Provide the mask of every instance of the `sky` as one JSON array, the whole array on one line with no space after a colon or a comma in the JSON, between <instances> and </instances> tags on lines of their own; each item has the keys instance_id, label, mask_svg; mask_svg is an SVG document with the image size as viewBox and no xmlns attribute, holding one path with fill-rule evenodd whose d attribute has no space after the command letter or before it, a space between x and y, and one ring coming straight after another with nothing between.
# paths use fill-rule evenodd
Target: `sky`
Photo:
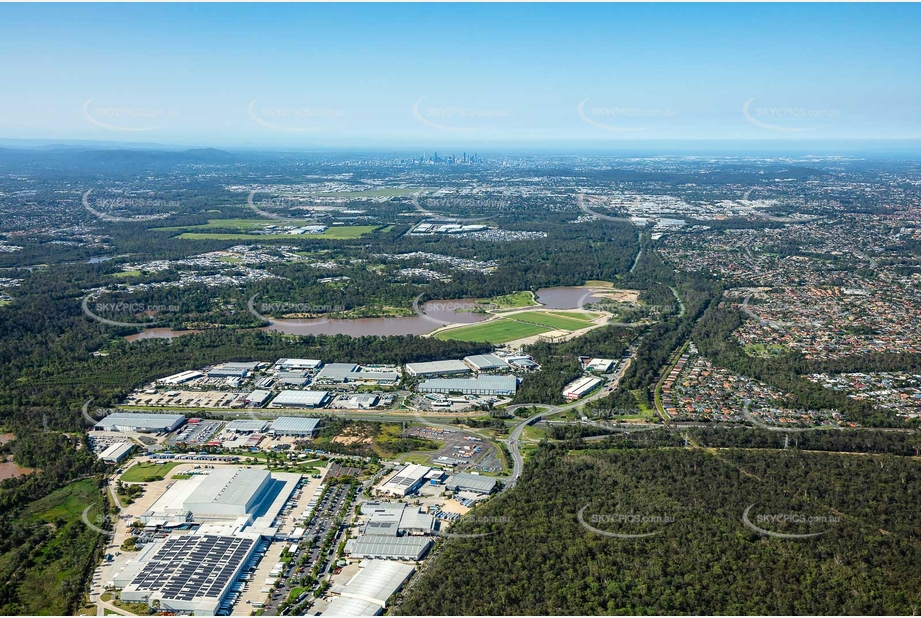
<instances>
[{"instance_id":1,"label":"sky","mask_svg":"<svg viewBox=\"0 0 921 618\"><path fill-rule=\"evenodd\" d=\"M921 140L921 5L911 4L0 4L0 138L110 141L220 147L471 147L508 144L600 146L647 141L844 140Z\"/></svg>"}]
</instances>

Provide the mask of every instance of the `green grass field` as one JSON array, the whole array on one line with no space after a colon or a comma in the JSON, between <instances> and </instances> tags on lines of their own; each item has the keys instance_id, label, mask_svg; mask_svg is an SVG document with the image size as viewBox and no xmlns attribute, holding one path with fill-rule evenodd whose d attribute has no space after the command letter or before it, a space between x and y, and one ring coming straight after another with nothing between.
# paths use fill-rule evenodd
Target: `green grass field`
<instances>
[{"instance_id":1,"label":"green grass field","mask_svg":"<svg viewBox=\"0 0 921 618\"><path fill-rule=\"evenodd\" d=\"M149 463L139 463L131 467L120 477L123 482L149 482L155 480L161 480L174 468L182 462L166 462L161 464Z\"/></svg>"},{"instance_id":2,"label":"green grass field","mask_svg":"<svg viewBox=\"0 0 921 618\"><path fill-rule=\"evenodd\" d=\"M114 273L111 276L118 278L136 277L142 274L140 270L132 270L130 271L126 271Z\"/></svg>"},{"instance_id":3,"label":"green grass field","mask_svg":"<svg viewBox=\"0 0 921 618\"><path fill-rule=\"evenodd\" d=\"M491 343L502 343L546 332L553 329L548 327L524 323L509 319L500 319L479 324L451 329L435 335L435 339L444 340L475 341L483 341Z\"/></svg>"},{"instance_id":4,"label":"green grass field","mask_svg":"<svg viewBox=\"0 0 921 618\"><path fill-rule=\"evenodd\" d=\"M549 327L554 329L570 331L579 330L590 325L592 319L587 316L582 319L577 319L562 313L530 311L515 314L505 319L531 323Z\"/></svg>"}]
</instances>

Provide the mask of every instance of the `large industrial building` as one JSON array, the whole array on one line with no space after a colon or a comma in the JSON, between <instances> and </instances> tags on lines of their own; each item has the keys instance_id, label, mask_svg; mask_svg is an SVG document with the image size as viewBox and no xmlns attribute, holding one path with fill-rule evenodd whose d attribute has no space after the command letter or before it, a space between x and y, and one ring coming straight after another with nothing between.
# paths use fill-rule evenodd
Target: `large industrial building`
<instances>
[{"instance_id":1,"label":"large industrial building","mask_svg":"<svg viewBox=\"0 0 921 618\"><path fill-rule=\"evenodd\" d=\"M133 449L135 444L128 442L118 442L111 445L99 454L100 459L107 463L120 463Z\"/></svg>"},{"instance_id":2,"label":"large industrial building","mask_svg":"<svg viewBox=\"0 0 921 618\"><path fill-rule=\"evenodd\" d=\"M575 381L566 386L563 391L563 396L568 400L573 401L578 399L598 387L602 381L599 377L586 376Z\"/></svg>"},{"instance_id":3,"label":"large industrial building","mask_svg":"<svg viewBox=\"0 0 921 618\"><path fill-rule=\"evenodd\" d=\"M354 558L370 558L374 559L416 561L421 560L432 544L432 539L422 536L404 536L400 537L380 536L361 536L347 541L345 551Z\"/></svg>"},{"instance_id":4,"label":"large industrial building","mask_svg":"<svg viewBox=\"0 0 921 618\"><path fill-rule=\"evenodd\" d=\"M329 383L392 384L399 382L400 377L399 373L392 371L371 371L363 370L358 364L344 363L331 363L323 367L316 375L317 382Z\"/></svg>"},{"instance_id":5,"label":"large industrial building","mask_svg":"<svg viewBox=\"0 0 921 618\"><path fill-rule=\"evenodd\" d=\"M360 563L360 572L343 585L335 585L330 588L330 594L337 595L327 604L320 602L315 605L313 615L336 616L374 616L382 614L387 607L390 598L399 591L415 571L414 566L387 560L365 560Z\"/></svg>"},{"instance_id":6,"label":"large industrial building","mask_svg":"<svg viewBox=\"0 0 921 618\"><path fill-rule=\"evenodd\" d=\"M161 543L149 543L136 560L121 572L113 583L116 588L121 588L120 599L126 602L146 602L153 609L169 612L187 612L196 615L216 615L236 579L251 556L257 544L257 539L241 536L203 535L183 535L171 537Z\"/></svg>"},{"instance_id":7,"label":"large industrial building","mask_svg":"<svg viewBox=\"0 0 921 618\"><path fill-rule=\"evenodd\" d=\"M185 415L177 414L137 413L129 412L116 412L95 423L94 429L98 431L112 431L146 433L167 433L173 431L184 424L186 420Z\"/></svg>"},{"instance_id":8,"label":"large industrial building","mask_svg":"<svg viewBox=\"0 0 921 618\"><path fill-rule=\"evenodd\" d=\"M185 371L172 375L157 380L157 383L171 385L175 385L184 383L204 376L204 374L198 371Z\"/></svg>"},{"instance_id":9,"label":"large industrial building","mask_svg":"<svg viewBox=\"0 0 921 618\"><path fill-rule=\"evenodd\" d=\"M438 361L415 363L409 363L405 365L406 372L411 376L416 377L420 377L440 375L454 375L471 373L472 371L469 366L460 360L444 360Z\"/></svg>"},{"instance_id":10,"label":"large industrial building","mask_svg":"<svg viewBox=\"0 0 921 618\"><path fill-rule=\"evenodd\" d=\"M271 423L270 432L275 435L282 436L313 437L318 431L320 421L316 418L302 417L279 417Z\"/></svg>"},{"instance_id":11,"label":"large industrial building","mask_svg":"<svg viewBox=\"0 0 921 618\"><path fill-rule=\"evenodd\" d=\"M330 402L330 397L328 391L281 391L272 401L269 407L276 408L321 408L326 406Z\"/></svg>"},{"instance_id":12,"label":"large industrial building","mask_svg":"<svg viewBox=\"0 0 921 618\"><path fill-rule=\"evenodd\" d=\"M243 434L260 433L265 431L269 425L269 421L260 420L239 419L228 422L224 429L225 431L234 433Z\"/></svg>"},{"instance_id":13,"label":"large industrial building","mask_svg":"<svg viewBox=\"0 0 921 618\"><path fill-rule=\"evenodd\" d=\"M417 464L408 464L395 474L385 483L376 489L378 494L399 497L404 497L412 493L423 484L425 476L431 469L431 468Z\"/></svg>"},{"instance_id":14,"label":"large industrial building","mask_svg":"<svg viewBox=\"0 0 921 618\"><path fill-rule=\"evenodd\" d=\"M497 481L494 477L464 473L458 473L448 479L445 484L446 489L453 491L465 491L483 495L491 494L497 488Z\"/></svg>"},{"instance_id":15,"label":"large industrial building","mask_svg":"<svg viewBox=\"0 0 921 618\"><path fill-rule=\"evenodd\" d=\"M481 355L474 355L465 357L464 362L476 372L484 372L508 369L509 365L505 360L493 354L485 354Z\"/></svg>"},{"instance_id":16,"label":"large industrial building","mask_svg":"<svg viewBox=\"0 0 921 618\"><path fill-rule=\"evenodd\" d=\"M190 479L175 483L140 517L142 523L156 523L199 521L240 520L247 523L257 512L259 507L269 496L273 481L270 473L263 469L251 468L228 467L215 469L208 474L195 475Z\"/></svg>"},{"instance_id":17,"label":"large industrial building","mask_svg":"<svg viewBox=\"0 0 921 618\"><path fill-rule=\"evenodd\" d=\"M271 397L272 393L268 390L254 390L244 398L244 402L248 405L258 407L263 406Z\"/></svg>"},{"instance_id":18,"label":"large industrial building","mask_svg":"<svg viewBox=\"0 0 921 618\"><path fill-rule=\"evenodd\" d=\"M406 534L421 535L429 535L434 533L435 523L434 515L422 512L418 506L412 506L399 502L369 502L362 503L361 512L368 518L362 534L373 536L387 536L394 537Z\"/></svg>"},{"instance_id":19,"label":"large industrial building","mask_svg":"<svg viewBox=\"0 0 921 618\"><path fill-rule=\"evenodd\" d=\"M418 387L418 392L447 394L456 393L475 395L509 396L516 394L518 379L514 376L499 376L485 375L474 378L440 378L424 380Z\"/></svg>"},{"instance_id":20,"label":"large industrial building","mask_svg":"<svg viewBox=\"0 0 921 618\"><path fill-rule=\"evenodd\" d=\"M302 359L287 358L277 360L275 364L281 371L308 371L312 372L317 370L323 365L322 361L311 359Z\"/></svg>"}]
</instances>

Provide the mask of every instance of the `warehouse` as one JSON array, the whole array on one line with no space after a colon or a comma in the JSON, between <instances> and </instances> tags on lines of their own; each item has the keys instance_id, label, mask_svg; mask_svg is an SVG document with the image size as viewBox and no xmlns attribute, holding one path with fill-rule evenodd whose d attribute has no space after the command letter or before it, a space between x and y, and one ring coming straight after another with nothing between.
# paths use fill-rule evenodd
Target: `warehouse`
<instances>
[{"instance_id":1,"label":"warehouse","mask_svg":"<svg viewBox=\"0 0 921 618\"><path fill-rule=\"evenodd\" d=\"M287 371L308 371L313 372L320 368L323 364L321 360L307 359L301 359L288 358L284 359L279 359L275 364L280 370Z\"/></svg>"},{"instance_id":2,"label":"warehouse","mask_svg":"<svg viewBox=\"0 0 921 618\"><path fill-rule=\"evenodd\" d=\"M229 378L242 379L246 378L249 373L249 371L245 369L237 369L222 367L217 367L207 371L207 378Z\"/></svg>"},{"instance_id":3,"label":"warehouse","mask_svg":"<svg viewBox=\"0 0 921 618\"><path fill-rule=\"evenodd\" d=\"M254 538L235 536L203 535L184 535L169 538L163 542L149 544L139 558L136 567L125 569L130 573L137 573L123 588L120 594L121 600L127 602L146 602L152 608L160 611L192 613L196 615L216 615L221 605L244 566L252 555L257 543Z\"/></svg>"},{"instance_id":4,"label":"warehouse","mask_svg":"<svg viewBox=\"0 0 921 618\"><path fill-rule=\"evenodd\" d=\"M563 395L567 400L572 401L576 400L595 389L601 384L602 380L596 377L586 376L575 381L566 386L563 391Z\"/></svg>"},{"instance_id":5,"label":"warehouse","mask_svg":"<svg viewBox=\"0 0 921 618\"><path fill-rule=\"evenodd\" d=\"M119 442L111 445L99 454L99 458L106 463L119 463L133 450L134 446L132 443L126 442Z\"/></svg>"},{"instance_id":6,"label":"warehouse","mask_svg":"<svg viewBox=\"0 0 921 618\"><path fill-rule=\"evenodd\" d=\"M491 477L466 473L459 473L446 480L445 488L451 491L467 491L482 495L489 495L497 488L497 480Z\"/></svg>"},{"instance_id":7,"label":"warehouse","mask_svg":"<svg viewBox=\"0 0 921 618\"><path fill-rule=\"evenodd\" d=\"M419 386L417 390L424 393L440 393L444 394L457 393L473 395L488 395L505 396L514 395L517 391L517 378L513 376L481 376L474 378L440 378L424 380Z\"/></svg>"},{"instance_id":8,"label":"warehouse","mask_svg":"<svg viewBox=\"0 0 921 618\"><path fill-rule=\"evenodd\" d=\"M471 369L462 360L445 360L441 361L437 361L417 363L408 363L405 367L406 372L411 376L416 377L420 377L440 375L453 375L471 373Z\"/></svg>"},{"instance_id":9,"label":"warehouse","mask_svg":"<svg viewBox=\"0 0 921 618\"><path fill-rule=\"evenodd\" d=\"M203 373L196 371L185 371L164 378L158 379L156 383L173 385L180 384L205 376Z\"/></svg>"},{"instance_id":10,"label":"warehouse","mask_svg":"<svg viewBox=\"0 0 921 618\"><path fill-rule=\"evenodd\" d=\"M435 525L434 515L422 512L418 506L413 506L399 502L373 502L369 501L361 505L361 512L368 517L363 533L367 535L390 536L396 536L404 534L433 534Z\"/></svg>"},{"instance_id":11,"label":"warehouse","mask_svg":"<svg viewBox=\"0 0 921 618\"><path fill-rule=\"evenodd\" d=\"M267 390L255 390L244 398L244 402L248 405L260 407L266 403L271 398L271 392Z\"/></svg>"},{"instance_id":12,"label":"warehouse","mask_svg":"<svg viewBox=\"0 0 921 618\"><path fill-rule=\"evenodd\" d=\"M331 604L325 608L324 615L377 615L387 608L389 600L393 595L399 592L415 571L413 566L385 560L365 560L360 563L360 571L345 584L331 586L330 593L338 595L343 602L356 601L373 605L367 608L343 603L338 610ZM359 614L341 613L346 607L350 607L352 612L356 610L366 612Z\"/></svg>"},{"instance_id":13,"label":"warehouse","mask_svg":"<svg viewBox=\"0 0 921 618\"><path fill-rule=\"evenodd\" d=\"M430 538L418 536L388 537L384 536L361 536L347 541L345 551L355 558L367 558L389 560L397 560L416 561L421 560L433 543Z\"/></svg>"},{"instance_id":14,"label":"warehouse","mask_svg":"<svg viewBox=\"0 0 921 618\"><path fill-rule=\"evenodd\" d=\"M351 383L396 384L400 378L399 373L391 371L364 371L358 364L342 363L332 363L323 367L316 376L317 382L332 383Z\"/></svg>"},{"instance_id":15,"label":"warehouse","mask_svg":"<svg viewBox=\"0 0 921 618\"><path fill-rule=\"evenodd\" d=\"M279 393L271 403L269 407L276 408L282 408L286 407L295 408L320 408L324 407L329 403L330 397L328 391L295 391L287 390Z\"/></svg>"},{"instance_id":16,"label":"warehouse","mask_svg":"<svg viewBox=\"0 0 921 618\"><path fill-rule=\"evenodd\" d=\"M592 358L585 367L587 370L602 373L607 373L611 370L615 363L615 361L611 359Z\"/></svg>"},{"instance_id":17,"label":"warehouse","mask_svg":"<svg viewBox=\"0 0 921 618\"><path fill-rule=\"evenodd\" d=\"M269 423L267 421L259 420L245 420L241 419L231 421L224 427L225 431L240 434L263 433L267 428Z\"/></svg>"},{"instance_id":18,"label":"warehouse","mask_svg":"<svg viewBox=\"0 0 921 618\"><path fill-rule=\"evenodd\" d=\"M270 433L279 436L313 437L318 431L319 423L319 419L306 417L280 417L271 423Z\"/></svg>"},{"instance_id":19,"label":"warehouse","mask_svg":"<svg viewBox=\"0 0 921 618\"><path fill-rule=\"evenodd\" d=\"M408 464L395 474L385 483L376 489L379 494L400 497L404 497L413 492L423 484L425 475L432 469L418 464Z\"/></svg>"},{"instance_id":20,"label":"warehouse","mask_svg":"<svg viewBox=\"0 0 921 618\"><path fill-rule=\"evenodd\" d=\"M492 354L486 354L482 355L474 355L465 357L464 362L476 372L485 372L508 369L509 365L504 359Z\"/></svg>"},{"instance_id":21,"label":"warehouse","mask_svg":"<svg viewBox=\"0 0 921 618\"><path fill-rule=\"evenodd\" d=\"M251 517L270 493L274 481L266 470L251 468L228 467L215 469L208 474L196 474L189 479L174 483L151 507L140 516L140 521L145 524L150 522L225 521Z\"/></svg>"},{"instance_id":22,"label":"warehouse","mask_svg":"<svg viewBox=\"0 0 921 618\"><path fill-rule=\"evenodd\" d=\"M186 422L186 416L177 414L136 413L124 412L116 412L97 422L94 429L98 431L113 431L147 433L167 433L175 430Z\"/></svg>"}]
</instances>

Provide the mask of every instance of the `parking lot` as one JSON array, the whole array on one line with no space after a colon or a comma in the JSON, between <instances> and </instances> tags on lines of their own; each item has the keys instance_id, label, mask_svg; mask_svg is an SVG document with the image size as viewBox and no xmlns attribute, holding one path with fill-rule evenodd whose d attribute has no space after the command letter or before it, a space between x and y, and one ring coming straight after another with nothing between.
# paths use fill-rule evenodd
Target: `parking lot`
<instances>
[{"instance_id":1,"label":"parking lot","mask_svg":"<svg viewBox=\"0 0 921 618\"><path fill-rule=\"evenodd\" d=\"M221 408L244 407L245 393L240 393L213 391L168 391L155 393L141 392L134 392L125 399L125 405L132 406L157 407L186 407L209 408Z\"/></svg>"},{"instance_id":2,"label":"parking lot","mask_svg":"<svg viewBox=\"0 0 921 618\"><path fill-rule=\"evenodd\" d=\"M420 438L445 442L443 446L430 454L429 463L432 465L454 467L455 471L474 470L490 472L495 471L501 471L502 465L495 446L485 440L474 439L461 431L456 431L427 427L410 427L404 435ZM448 458L439 462L439 457Z\"/></svg>"}]
</instances>

